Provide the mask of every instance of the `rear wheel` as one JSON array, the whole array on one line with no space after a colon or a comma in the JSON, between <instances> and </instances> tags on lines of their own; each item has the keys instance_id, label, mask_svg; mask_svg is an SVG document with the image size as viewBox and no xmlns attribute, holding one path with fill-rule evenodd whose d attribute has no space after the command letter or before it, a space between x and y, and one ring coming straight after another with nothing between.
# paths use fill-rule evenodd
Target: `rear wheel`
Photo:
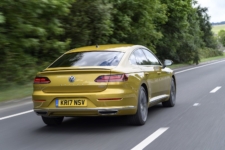
<instances>
[{"instance_id":1,"label":"rear wheel","mask_svg":"<svg viewBox=\"0 0 225 150\"><path fill-rule=\"evenodd\" d=\"M141 87L139 90L138 102L137 111L135 115L131 116L129 116L129 123L135 125L144 125L147 119L148 115L148 103L146 91L144 88L145 87Z\"/></svg>"},{"instance_id":2,"label":"rear wheel","mask_svg":"<svg viewBox=\"0 0 225 150\"><path fill-rule=\"evenodd\" d=\"M64 117L46 117L42 116L42 119L45 124L49 126L56 126L61 124L63 120Z\"/></svg>"},{"instance_id":3,"label":"rear wheel","mask_svg":"<svg viewBox=\"0 0 225 150\"><path fill-rule=\"evenodd\" d=\"M162 105L165 107L171 107L175 106L176 98L176 88L174 79L172 77L171 85L170 96L169 100L168 100L164 102L162 102Z\"/></svg>"}]
</instances>

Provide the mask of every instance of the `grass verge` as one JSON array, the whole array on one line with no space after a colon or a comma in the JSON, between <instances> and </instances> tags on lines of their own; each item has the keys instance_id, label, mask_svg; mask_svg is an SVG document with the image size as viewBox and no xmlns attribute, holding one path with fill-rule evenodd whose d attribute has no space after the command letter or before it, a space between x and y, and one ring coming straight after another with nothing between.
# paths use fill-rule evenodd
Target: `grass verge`
<instances>
[{"instance_id":1,"label":"grass verge","mask_svg":"<svg viewBox=\"0 0 225 150\"><path fill-rule=\"evenodd\" d=\"M224 24L222 25L216 25L212 26L212 30L215 34L219 34L217 33L221 30L225 30L225 25Z\"/></svg>"},{"instance_id":2,"label":"grass verge","mask_svg":"<svg viewBox=\"0 0 225 150\"><path fill-rule=\"evenodd\" d=\"M22 85L16 85L12 86L2 89L0 89L0 102L8 100L17 99L18 99L26 97L31 96L33 88L32 85L32 83L28 83L30 84Z\"/></svg>"},{"instance_id":3,"label":"grass verge","mask_svg":"<svg viewBox=\"0 0 225 150\"><path fill-rule=\"evenodd\" d=\"M223 53L223 56L220 56L207 58L202 59L201 62L207 62L211 61L225 58L225 53Z\"/></svg>"},{"instance_id":4,"label":"grass verge","mask_svg":"<svg viewBox=\"0 0 225 150\"><path fill-rule=\"evenodd\" d=\"M203 63L212 61L216 60L223 59L225 58L225 53L224 51L223 56L218 56L214 57L206 58L201 59L200 63ZM174 69L188 66L192 65L194 65L190 63L188 64L174 64L168 68Z\"/></svg>"}]
</instances>

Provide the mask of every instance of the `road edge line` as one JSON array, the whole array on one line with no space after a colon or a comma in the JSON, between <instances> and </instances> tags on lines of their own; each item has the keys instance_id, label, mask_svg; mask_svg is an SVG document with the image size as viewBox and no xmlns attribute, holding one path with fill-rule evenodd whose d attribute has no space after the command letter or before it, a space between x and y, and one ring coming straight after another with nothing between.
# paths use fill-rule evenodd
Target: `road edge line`
<instances>
[{"instance_id":1,"label":"road edge line","mask_svg":"<svg viewBox=\"0 0 225 150\"><path fill-rule=\"evenodd\" d=\"M7 119L18 116L29 113L33 112L33 110L30 110L23 112L11 115L3 117L0 118L0 121L3 120Z\"/></svg>"},{"instance_id":2,"label":"road edge line","mask_svg":"<svg viewBox=\"0 0 225 150\"><path fill-rule=\"evenodd\" d=\"M212 63L200 66L192 68L191 68L184 70L176 72L175 73L175 74L179 74L185 72L193 70L204 67L212 65L219 63L224 62L225 60L221 60L223 61L219 61Z\"/></svg>"}]
</instances>

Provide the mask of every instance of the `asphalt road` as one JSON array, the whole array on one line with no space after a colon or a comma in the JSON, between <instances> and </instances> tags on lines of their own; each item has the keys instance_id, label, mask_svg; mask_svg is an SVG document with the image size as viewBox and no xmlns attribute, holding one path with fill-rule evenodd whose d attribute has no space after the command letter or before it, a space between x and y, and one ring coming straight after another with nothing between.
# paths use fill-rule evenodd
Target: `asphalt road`
<instances>
[{"instance_id":1,"label":"asphalt road","mask_svg":"<svg viewBox=\"0 0 225 150\"><path fill-rule=\"evenodd\" d=\"M177 86L177 102L175 107L171 108L165 108L160 105L150 108L147 123L143 126L130 126L125 123L125 118L109 117L66 118L61 126L57 127L49 127L45 126L41 119L32 112L32 102L25 100L17 101L17 100L6 103L0 103L0 150L142 150L206 150L225 150L225 66L225 61L223 61L186 68L176 70Z\"/></svg>"}]
</instances>

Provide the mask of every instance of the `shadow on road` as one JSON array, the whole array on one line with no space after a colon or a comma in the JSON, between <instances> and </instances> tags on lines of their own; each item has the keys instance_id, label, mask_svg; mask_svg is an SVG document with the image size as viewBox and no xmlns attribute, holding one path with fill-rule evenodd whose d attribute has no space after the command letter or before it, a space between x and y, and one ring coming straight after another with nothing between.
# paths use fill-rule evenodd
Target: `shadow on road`
<instances>
[{"instance_id":1,"label":"shadow on road","mask_svg":"<svg viewBox=\"0 0 225 150\"><path fill-rule=\"evenodd\" d=\"M148 119L145 125L143 126L134 126L130 125L127 123L127 119L125 116L119 117L66 117L63 122L60 126L53 127L49 127L44 125L40 128L35 130L35 132L40 133L67 133L65 134L72 133L100 133L104 133L104 134L108 132L112 133L114 131L119 132L119 130L129 130L132 128L138 128L146 126L147 123L148 125L148 122L151 122L151 117L157 114L157 112L162 111L166 108L163 108L161 104L149 108Z\"/></svg>"}]
</instances>

